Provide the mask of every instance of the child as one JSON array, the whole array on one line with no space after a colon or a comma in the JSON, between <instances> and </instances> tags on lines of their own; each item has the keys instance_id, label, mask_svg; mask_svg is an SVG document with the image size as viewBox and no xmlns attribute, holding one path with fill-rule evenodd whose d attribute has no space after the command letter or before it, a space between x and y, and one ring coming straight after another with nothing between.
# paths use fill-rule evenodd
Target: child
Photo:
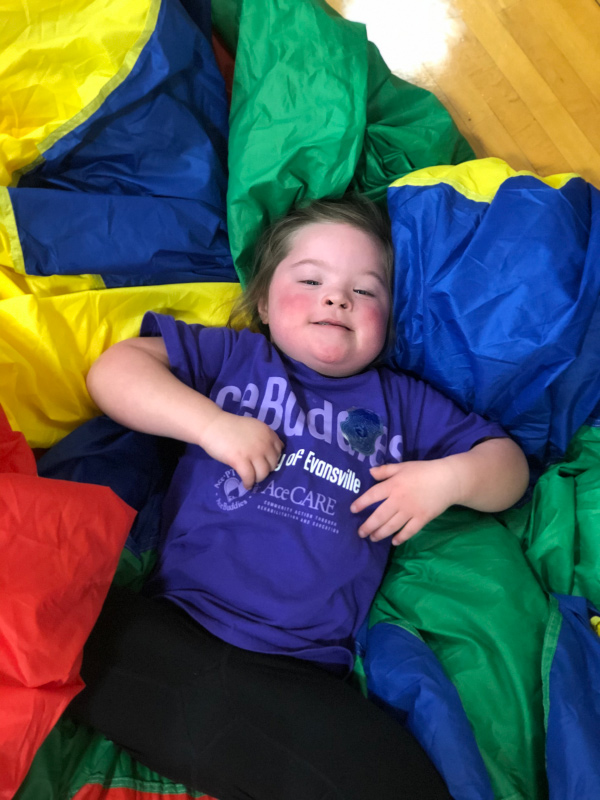
<instances>
[{"instance_id":1,"label":"child","mask_svg":"<svg viewBox=\"0 0 600 800\"><path fill-rule=\"evenodd\" d=\"M498 426L462 411L426 384L373 365L384 350L390 326L390 292L393 260L387 220L366 200L322 201L292 212L268 231L257 251L259 267L242 303L263 333L192 326L152 313L142 323L142 337L115 344L93 365L88 377L89 392L102 410L124 425L189 443L174 476L164 508L164 533L157 567L142 596L113 589L86 648L82 673L88 687L71 705L73 715L94 725L155 771L220 798L328 799L449 798L442 781L410 734L341 679L353 668L353 641L382 578L391 543L398 545L455 502L484 511L499 511L517 501L527 486L528 472L523 454Z\"/></svg>"}]
</instances>

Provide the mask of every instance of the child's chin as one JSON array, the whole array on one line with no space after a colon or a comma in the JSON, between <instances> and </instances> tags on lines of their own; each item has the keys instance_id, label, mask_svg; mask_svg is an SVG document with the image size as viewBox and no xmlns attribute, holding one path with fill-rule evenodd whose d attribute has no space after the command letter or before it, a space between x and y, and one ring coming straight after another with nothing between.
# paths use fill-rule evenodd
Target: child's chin
<instances>
[{"instance_id":1,"label":"child's chin","mask_svg":"<svg viewBox=\"0 0 600 800\"><path fill-rule=\"evenodd\" d=\"M331 359L318 359L309 365L317 372L328 377L347 377L355 374L361 371L365 368L361 366L348 365L347 361Z\"/></svg>"}]
</instances>

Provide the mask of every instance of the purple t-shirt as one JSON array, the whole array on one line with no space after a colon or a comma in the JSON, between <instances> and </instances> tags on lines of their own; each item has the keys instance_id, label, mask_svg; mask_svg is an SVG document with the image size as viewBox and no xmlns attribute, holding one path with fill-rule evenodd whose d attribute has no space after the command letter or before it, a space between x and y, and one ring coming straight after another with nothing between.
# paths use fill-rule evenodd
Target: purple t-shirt
<instances>
[{"instance_id":1,"label":"purple t-shirt","mask_svg":"<svg viewBox=\"0 0 600 800\"><path fill-rule=\"evenodd\" d=\"M188 445L175 473L165 504L165 527L157 566L146 591L177 603L208 630L231 644L254 651L291 655L334 667L353 667L353 637L364 620L382 578L390 548L391 538L375 543L359 537L356 530L374 508L352 515L349 505L374 483L368 468L384 463L435 458L466 451L483 438L506 436L502 429L474 414L466 414L425 383L383 368L372 368L349 378L328 378L283 355L261 334L187 324L152 312L144 317L141 334L163 336L173 373L185 383L212 399L227 412L259 418L276 431L286 447L277 469L248 492L234 470L208 456L198 445ZM372 427L374 451L370 456L351 448L340 427L349 416L354 421L356 414ZM354 445L368 451L362 440Z\"/></svg>"}]
</instances>

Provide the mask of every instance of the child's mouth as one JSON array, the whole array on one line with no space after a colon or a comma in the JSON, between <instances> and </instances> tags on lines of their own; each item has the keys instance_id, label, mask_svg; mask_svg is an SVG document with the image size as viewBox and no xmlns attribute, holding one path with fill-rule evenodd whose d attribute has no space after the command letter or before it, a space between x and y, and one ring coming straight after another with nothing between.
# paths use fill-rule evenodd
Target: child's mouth
<instances>
[{"instance_id":1,"label":"child's mouth","mask_svg":"<svg viewBox=\"0 0 600 800\"><path fill-rule=\"evenodd\" d=\"M346 326L341 323L333 321L320 321L315 323L313 323L322 326L328 326L340 328L349 331L350 329Z\"/></svg>"}]
</instances>

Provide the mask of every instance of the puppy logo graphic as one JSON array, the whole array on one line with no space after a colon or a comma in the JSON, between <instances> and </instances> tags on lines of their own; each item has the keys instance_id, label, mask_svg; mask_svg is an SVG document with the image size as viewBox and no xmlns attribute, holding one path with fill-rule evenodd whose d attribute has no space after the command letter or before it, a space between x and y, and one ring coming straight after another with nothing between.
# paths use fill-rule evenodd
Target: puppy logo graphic
<instances>
[{"instance_id":1,"label":"puppy logo graphic","mask_svg":"<svg viewBox=\"0 0 600 800\"><path fill-rule=\"evenodd\" d=\"M228 469L215 484L217 504L221 510L231 511L246 505L248 498L249 490L245 488L237 473L232 469Z\"/></svg>"},{"instance_id":2,"label":"puppy logo graphic","mask_svg":"<svg viewBox=\"0 0 600 800\"><path fill-rule=\"evenodd\" d=\"M372 455L375 451L375 444L377 439L385 431L380 417L373 411L367 409L354 407L348 410L348 417L342 422L340 426L344 439L353 449L362 454L367 455Z\"/></svg>"}]
</instances>

